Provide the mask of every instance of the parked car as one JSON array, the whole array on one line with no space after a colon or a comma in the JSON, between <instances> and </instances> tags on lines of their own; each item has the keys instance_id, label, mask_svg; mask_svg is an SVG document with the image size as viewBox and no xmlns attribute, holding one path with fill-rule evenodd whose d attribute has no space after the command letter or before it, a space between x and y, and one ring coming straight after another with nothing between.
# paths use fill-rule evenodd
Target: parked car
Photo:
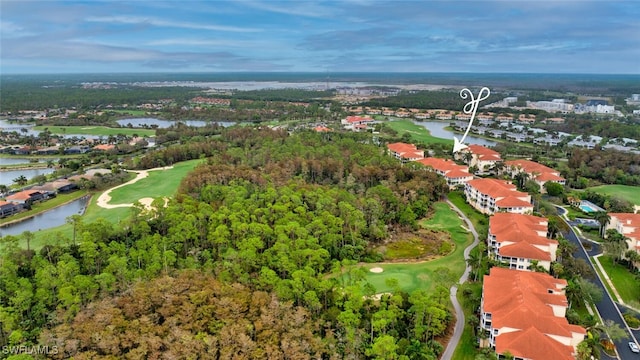
<instances>
[{"instance_id":1,"label":"parked car","mask_svg":"<svg viewBox=\"0 0 640 360\"><path fill-rule=\"evenodd\" d=\"M640 353L640 349L636 343L634 342L629 342L629 346L632 352L636 353Z\"/></svg>"}]
</instances>

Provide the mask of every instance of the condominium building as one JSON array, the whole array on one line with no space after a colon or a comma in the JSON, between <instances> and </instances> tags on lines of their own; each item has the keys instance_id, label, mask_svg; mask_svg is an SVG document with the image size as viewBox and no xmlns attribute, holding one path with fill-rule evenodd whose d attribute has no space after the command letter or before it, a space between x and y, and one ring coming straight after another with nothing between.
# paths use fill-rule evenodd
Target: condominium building
<instances>
[{"instance_id":1,"label":"condominium building","mask_svg":"<svg viewBox=\"0 0 640 360\"><path fill-rule=\"evenodd\" d=\"M568 304L564 289L568 286L566 280L554 278L546 273L529 272L497 267L493 267L488 275L484 277L481 305L480 328L489 337L481 342L481 346L494 348L496 353L502 355L509 353L516 359L539 360L564 360L575 359L577 345L584 340L586 333L585 329L577 325L569 324L565 317Z\"/></svg>"},{"instance_id":2,"label":"condominium building","mask_svg":"<svg viewBox=\"0 0 640 360\"><path fill-rule=\"evenodd\" d=\"M455 160L464 161L471 167L476 166L481 172L490 170L497 162L502 161L500 153L480 145L472 144L454 154Z\"/></svg>"},{"instance_id":3,"label":"condominium building","mask_svg":"<svg viewBox=\"0 0 640 360\"><path fill-rule=\"evenodd\" d=\"M544 184L549 181L564 185L567 180L560 176L560 172L556 170L530 160L519 159L515 160L505 161L503 173L506 173L513 177L520 173L527 173L531 179L535 181L540 187L540 191L544 193Z\"/></svg>"},{"instance_id":4,"label":"condominium building","mask_svg":"<svg viewBox=\"0 0 640 360\"><path fill-rule=\"evenodd\" d=\"M533 212L533 207L531 203L531 195L518 191L515 186L508 181L488 178L469 180L465 186L465 195L468 203L482 213L490 215L499 212L506 212L523 214Z\"/></svg>"},{"instance_id":5,"label":"condominium building","mask_svg":"<svg viewBox=\"0 0 640 360\"><path fill-rule=\"evenodd\" d=\"M605 229L614 229L619 233L623 235L627 238L628 249L640 253L640 213L637 214L633 213L609 213L610 219L609 223Z\"/></svg>"},{"instance_id":6,"label":"condominium building","mask_svg":"<svg viewBox=\"0 0 640 360\"><path fill-rule=\"evenodd\" d=\"M549 272L551 263L556 260L556 253L558 246L558 241L547 238L548 222L546 218L531 215L507 213L497 213L490 217L487 243L489 256L505 264L511 269L526 270L531 270L531 266L535 263Z\"/></svg>"},{"instance_id":7,"label":"condominium building","mask_svg":"<svg viewBox=\"0 0 640 360\"><path fill-rule=\"evenodd\" d=\"M458 186L463 185L474 178L473 174L470 174L467 166L459 165L452 161L438 158L429 157L417 161L438 174L444 177L450 189L454 189Z\"/></svg>"},{"instance_id":8,"label":"condominium building","mask_svg":"<svg viewBox=\"0 0 640 360\"><path fill-rule=\"evenodd\" d=\"M406 163L406 162L419 160L424 158L424 151L417 149L416 145L403 143L399 142L400 143L392 143L387 145L388 150L390 154L400 160L401 162Z\"/></svg>"}]
</instances>

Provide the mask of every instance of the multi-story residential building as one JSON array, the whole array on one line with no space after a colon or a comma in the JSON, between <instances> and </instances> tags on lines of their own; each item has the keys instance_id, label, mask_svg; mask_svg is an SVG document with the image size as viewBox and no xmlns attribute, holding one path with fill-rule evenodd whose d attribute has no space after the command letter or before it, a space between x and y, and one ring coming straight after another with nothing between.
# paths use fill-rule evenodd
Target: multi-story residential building
<instances>
[{"instance_id":1,"label":"multi-story residential building","mask_svg":"<svg viewBox=\"0 0 640 360\"><path fill-rule=\"evenodd\" d=\"M465 194L468 203L482 213L490 215L499 212L506 212L523 214L533 212L533 207L531 203L531 195L518 191L515 186L508 181L488 178L469 180L465 186Z\"/></svg>"},{"instance_id":2,"label":"multi-story residential building","mask_svg":"<svg viewBox=\"0 0 640 360\"><path fill-rule=\"evenodd\" d=\"M390 154L398 159L404 163L411 161L416 161L424 158L424 151L418 149L415 145L411 144L401 143L392 143L387 145L388 150Z\"/></svg>"},{"instance_id":3,"label":"multi-story residential building","mask_svg":"<svg viewBox=\"0 0 640 360\"><path fill-rule=\"evenodd\" d=\"M450 160L429 157L417 161L438 174L444 177L450 189L454 189L458 186L463 185L474 178L473 174L470 174L467 166L459 165Z\"/></svg>"},{"instance_id":4,"label":"multi-story residential building","mask_svg":"<svg viewBox=\"0 0 640 360\"><path fill-rule=\"evenodd\" d=\"M348 116L341 121L345 129L356 131L362 130L367 128L367 127L375 122L374 118L369 117L353 116Z\"/></svg>"},{"instance_id":5,"label":"multi-story residential building","mask_svg":"<svg viewBox=\"0 0 640 360\"><path fill-rule=\"evenodd\" d=\"M540 191L545 192L544 185L545 183L551 181L563 185L566 183L566 179L560 176L560 172L556 170L530 160L519 159L517 160L504 161L505 168L502 173L506 173L513 177L520 173L527 173L533 181L534 180L540 187Z\"/></svg>"},{"instance_id":6,"label":"multi-story residential building","mask_svg":"<svg viewBox=\"0 0 640 360\"><path fill-rule=\"evenodd\" d=\"M619 233L625 236L627 240L628 249L640 253L640 213L609 213L610 219L609 223L605 228L605 230L614 229Z\"/></svg>"},{"instance_id":7,"label":"multi-story residential building","mask_svg":"<svg viewBox=\"0 0 640 360\"><path fill-rule=\"evenodd\" d=\"M500 153L480 145L473 144L454 154L455 160L465 161L470 167L475 166L479 169L480 172L487 171L493 167L498 162L502 161ZM465 155L470 154L472 155Z\"/></svg>"},{"instance_id":8,"label":"multi-story residential building","mask_svg":"<svg viewBox=\"0 0 640 360\"><path fill-rule=\"evenodd\" d=\"M481 345L493 348L497 354L503 355L509 352L516 359L539 360L564 360L575 359L578 344L585 339L586 329L576 325L569 324L565 317L568 303L564 290L567 285L566 280L554 278L546 273L529 272L493 267L488 275L484 277L481 305L480 327L488 335L488 339L482 341Z\"/></svg>"},{"instance_id":9,"label":"multi-story residential building","mask_svg":"<svg viewBox=\"0 0 640 360\"><path fill-rule=\"evenodd\" d=\"M531 270L531 266L535 263L549 272L551 263L556 260L556 253L558 246L558 242L547 238L548 223L546 218L531 215L507 213L496 213L490 218L487 242L489 256L507 265L510 269Z\"/></svg>"}]
</instances>

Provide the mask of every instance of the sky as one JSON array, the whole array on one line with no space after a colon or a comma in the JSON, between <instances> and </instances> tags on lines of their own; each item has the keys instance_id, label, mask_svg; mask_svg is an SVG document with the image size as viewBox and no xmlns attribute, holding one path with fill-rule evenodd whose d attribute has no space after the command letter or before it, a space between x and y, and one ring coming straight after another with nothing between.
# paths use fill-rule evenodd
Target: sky
<instances>
[{"instance_id":1,"label":"sky","mask_svg":"<svg viewBox=\"0 0 640 360\"><path fill-rule=\"evenodd\" d=\"M453 0L419 1L346 0L320 1L237 0L231 1L162 1L148 0L126 1L56 1L0 0L0 74L47 73L198 72L401 72L566 73L640 74L640 0L562 1L547 0L457 1Z\"/></svg>"}]
</instances>

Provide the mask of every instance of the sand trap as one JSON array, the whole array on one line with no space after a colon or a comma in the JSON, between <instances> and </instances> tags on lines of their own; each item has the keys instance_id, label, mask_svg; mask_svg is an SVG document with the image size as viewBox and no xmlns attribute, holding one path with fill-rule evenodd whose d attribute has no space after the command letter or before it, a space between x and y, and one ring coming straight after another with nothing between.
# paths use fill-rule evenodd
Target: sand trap
<instances>
[{"instance_id":1,"label":"sand trap","mask_svg":"<svg viewBox=\"0 0 640 360\"><path fill-rule=\"evenodd\" d=\"M134 203L116 204L109 204L111 197L110 195L111 191L134 183L145 178L149 175L149 171L157 171L170 169L174 166L170 166L166 167L156 168L146 170L138 171L130 171L136 173L136 177L133 179L127 182L114 187L106 191L98 197L97 201L97 205L103 208L110 209L124 207L132 207ZM137 201L141 202L146 208L147 206L145 202L151 200L149 203L154 200L151 198L144 198Z\"/></svg>"},{"instance_id":2,"label":"sand trap","mask_svg":"<svg viewBox=\"0 0 640 360\"><path fill-rule=\"evenodd\" d=\"M385 295L392 295L392 293L386 292L382 293L375 294L372 296L370 298L377 301L381 300L382 296Z\"/></svg>"},{"instance_id":3,"label":"sand trap","mask_svg":"<svg viewBox=\"0 0 640 360\"><path fill-rule=\"evenodd\" d=\"M634 213L640 213L640 206L636 205L634 205Z\"/></svg>"},{"instance_id":4,"label":"sand trap","mask_svg":"<svg viewBox=\"0 0 640 360\"><path fill-rule=\"evenodd\" d=\"M384 271L383 268L379 267L375 267L370 269L370 272L375 273L382 273Z\"/></svg>"}]
</instances>

